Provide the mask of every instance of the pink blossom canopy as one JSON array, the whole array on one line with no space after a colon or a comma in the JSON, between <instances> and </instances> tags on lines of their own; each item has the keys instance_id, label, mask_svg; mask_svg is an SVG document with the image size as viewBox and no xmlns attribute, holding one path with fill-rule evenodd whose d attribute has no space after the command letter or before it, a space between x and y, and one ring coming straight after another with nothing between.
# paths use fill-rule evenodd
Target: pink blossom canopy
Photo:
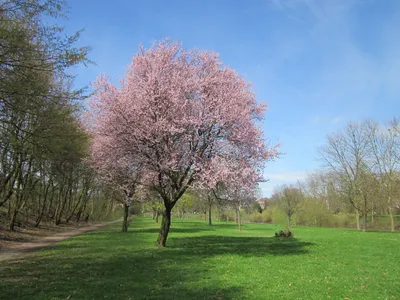
<instances>
[{"instance_id":1,"label":"pink blossom canopy","mask_svg":"<svg viewBox=\"0 0 400 300\"><path fill-rule=\"evenodd\" d=\"M115 86L104 76L98 78L95 84L95 93L90 102L89 128L93 138L93 155L104 168L128 169L139 164L145 169L147 184L155 185L167 195L172 195L195 180L211 187L220 181L239 182L245 186L252 186L254 182L262 180L261 171L265 163L277 155L276 147L271 149L267 147L261 130L257 125L261 119L265 108L264 104L258 105L254 95L250 90L250 85L233 70L222 65L217 54L195 50L185 51L179 43L163 40L147 50L143 49L134 56L119 87Z\"/></svg>"}]
</instances>

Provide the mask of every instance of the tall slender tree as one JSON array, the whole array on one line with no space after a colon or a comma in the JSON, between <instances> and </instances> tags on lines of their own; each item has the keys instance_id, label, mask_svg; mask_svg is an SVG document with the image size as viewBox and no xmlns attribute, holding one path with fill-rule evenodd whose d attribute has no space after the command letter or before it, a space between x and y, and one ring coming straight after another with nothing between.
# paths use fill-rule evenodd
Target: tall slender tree
<instances>
[{"instance_id":1,"label":"tall slender tree","mask_svg":"<svg viewBox=\"0 0 400 300\"><path fill-rule=\"evenodd\" d=\"M400 158L397 153L400 153L400 135L395 131L398 126L398 120L394 119L388 126L382 126L377 123L370 121L367 123L368 127L370 140L369 143L371 149L373 170L377 177L380 187L380 195L385 201L391 222L391 231L395 231L394 209L396 190L396 185L398 184L400 177Z\"/></svg>"},{"instance_id":2,"label":"tall slender tree","mask_svg":"<svg viewBox=\"0 0 400 300\"><path fill-rule=\"evenodd\" d=\"M338 176L343 194L356 211L357 228L360 229L359 222L359 216L363 216L363 230L366 231L367 215L371 210L371 199L369 196L368 184L365 184L370 173L370 165L368 161L369 149L369 139L366 125L358 123L349 123L343 131L329 135L327 144L320 149L320 154L327 168L334 172Z\"/></svg>"},{"instance_id":3,"label":"tall slender tree","mask_svg":"<svg viewBox=\"0 0 400 300\"><path fill-rule=\"evenodd\" d=\"M287 226L289 230L293 222L292 221L293 217L300 209L304 199L304 196L302 191L299 187L286 185L282 185L275 188L272 198L278 201L277 202L279 209L284 213L287 218Z\"/></svg>"}]
</instances>

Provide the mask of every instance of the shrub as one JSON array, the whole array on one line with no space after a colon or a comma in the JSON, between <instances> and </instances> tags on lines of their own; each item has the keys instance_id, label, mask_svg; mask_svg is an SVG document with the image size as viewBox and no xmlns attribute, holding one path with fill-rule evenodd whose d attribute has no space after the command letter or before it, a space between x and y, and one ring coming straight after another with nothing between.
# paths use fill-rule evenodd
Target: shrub
<instances>
[{"instance_id":1,"label":"shrub","mask_svg":"<svg viewBox=\"0 0 400 300\"><path fill-rule=\"evenodd\" d=\"M225 211L219 211L219 220L222 221L235 221L235 212L233 211L227 210L223 210Z\"/></svg>"},{"instance_id":2,"label":"shrub","mask_svg":"<svg viewBox=\"0 0 400 300\"><path fill-rule=\"evenodd\" d=\"M262 223L263 221L263 215L257 212L253 212L249 217L250 222L258 223Z\"/></svg>"},{"instance_id":3,"label":"shrub","mask_svg":"<svg viewBox=\"0 0 400 300\"><path fill-rule=\"evenodd\" d=\"M288 238L293 237L293 233L290 230L284 231L281 230L279 233L275 233L275 237L283 237Z\"/></svg>"}]
</instances>

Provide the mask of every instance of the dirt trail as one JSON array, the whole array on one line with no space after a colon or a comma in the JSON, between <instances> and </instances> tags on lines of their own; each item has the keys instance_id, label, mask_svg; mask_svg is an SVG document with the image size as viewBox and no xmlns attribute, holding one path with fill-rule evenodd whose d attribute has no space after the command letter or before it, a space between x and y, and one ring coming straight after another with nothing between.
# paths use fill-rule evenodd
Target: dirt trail
<instances>
[{"instance_id":1,"label":"dirt trail","mask_svg":"<svg viewBox=\"0 0 400 300\"><path fill-rule=\"evenodd\" d=\"M39 249L47 247L61 241L63 241L71 237L76 236L83 234L87 232L94 231L98 229L117 222L120 222L120 219L115 221L107 222L93 225L65 232L55 234L44 238L21 244L16 245L11 247L0 250L0 262L9 260L13 259L22 254L35 251Z\"/></svg>"}]
</instances>

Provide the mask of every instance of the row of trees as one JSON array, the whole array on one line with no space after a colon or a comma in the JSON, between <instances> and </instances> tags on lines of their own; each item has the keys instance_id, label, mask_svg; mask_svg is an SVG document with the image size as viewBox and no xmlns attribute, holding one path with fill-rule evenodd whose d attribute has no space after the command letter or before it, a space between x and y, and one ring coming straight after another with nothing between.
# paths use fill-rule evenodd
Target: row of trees
<instances>
[{"instance_id":1,"label":"row of trees","mask_svg":"<svg viewBox=\"0 0 400 300\"><path fill-rule=\"evenodd\" d=\"M212 225L213 220L217 219L221 221L235 221L238 225L240 231L242 222L241 217L242 213L249 214L254 211L254 206L257 202L255 201L259 195L259 191L256 189L247 191L245 195L237 195L233 198L223 197L223 192L220 190L209 190L189 188L176 205L173 210L174 215L179 218L190 217L201 218L209 224L207 225ZM151 214L156 223L158 223L158 218L162 213L164 208L161 199L156 195L152 195L154 196L145 202L134 212L137 214Z\"/></svg>"},{"instance_id":2,"label":"row of trees","mask_svg":"<svg viewBox=\"0 0 400 300\"><path fill-rule=\"evenodd\" d=\"M379 211L387 213L391 221L391 230L395 231L394 212L395 207L400 204L399 198L400 194L400 133L398 120L395 119L388 124L382 124L372 121L367 121L360 123L349 123L343 131L328 136L328 144L320 149L320 153L327 169L333 179L330 187L343 198L347 200L358 215L362 216L363 222L363 230L366 230L367 214L374 214Z\"/></svg>"},{"instance_id":3,"label":"row of trees","mask_svg":"<svg viewBox=\"0 0 400 300\"><path fill-rule=\"evenodd\" d=\"M62 28L56 25L45 25L43 18L62 18L65 10L63 2L55 0L40 1L36 0L23 1L15 0L2 0L0 4L0 203L1 218L7 218L9 230L14 230L15 225L23 219L33 219L37 227L44 220L52 220L56 225L63 221L87 219L89 214L94 210L93 196L101 194L96 186L94 175L85 161L88 153L89 137L78 119L80 112L79 104L84 97L83 91L72 88L73 77L68 73L68 69L76 64L87 63L88 47L78 48L74 46L79 37L79 32L71 36L67 36Z\"/></svg>"},{"instance_id":4,"label":"row of trees","mask_svg":"<svg viewBox=\"0 0 400 300\"><path fill-rule=\"evenodd\" d=\"M337 215L342 213L355 215L357 229L367 230L368 215L374 224L376 216L385 215L390 219L390 229L394 232L396 228L395 215L400 209L400 129L398 120L394 119L387 124L380 124L371 120L358 123L350 123L342 130L328 136L326 144L319 151L324 166L322 170L309 174L305 181L295 186L278 186L271 198L272 203L276 202L281 211L287 216L289 227L292 216L300 211L306 213L311 218L317 218L310 212L318 210L321 217L329 218L328 214ZM314 220L317 224L323 221ZM359 223L362 218L362 225Z\"/></svg>"}]
</instances>

